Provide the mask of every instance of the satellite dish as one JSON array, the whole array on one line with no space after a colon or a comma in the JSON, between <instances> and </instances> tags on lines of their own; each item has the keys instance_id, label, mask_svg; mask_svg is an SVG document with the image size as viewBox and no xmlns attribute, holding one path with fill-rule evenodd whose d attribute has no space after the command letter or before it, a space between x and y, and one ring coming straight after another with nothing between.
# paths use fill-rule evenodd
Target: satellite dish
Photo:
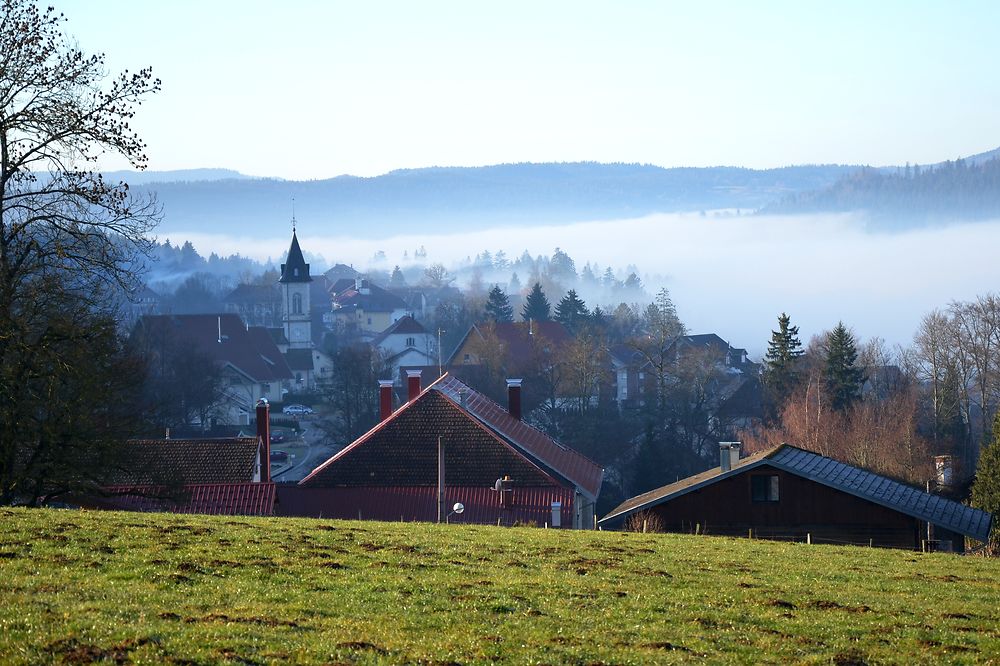
<instances>
[{"instance_id":1,"label":"satellite dish","mask_svg":"<svg viewBox=\"0 0 1000 666\"><path fill-rule=\"evenodd\" d=\"M453 507L453 513L458 514L459 514L463 513L465 508L463 504L461 503L455 503Z\"/></svg>"},{"instance_id":2,"label":"satellite dish","mask_svg":"<svg viewBox=\"0 0 1000 666\"><path fill-rule=\"evenodd\" d=\"M494 491L499 492L501 491L502 487L502 481L501 479L497 479L495 483L494 490Z\"/></svg>"}]
</instances>

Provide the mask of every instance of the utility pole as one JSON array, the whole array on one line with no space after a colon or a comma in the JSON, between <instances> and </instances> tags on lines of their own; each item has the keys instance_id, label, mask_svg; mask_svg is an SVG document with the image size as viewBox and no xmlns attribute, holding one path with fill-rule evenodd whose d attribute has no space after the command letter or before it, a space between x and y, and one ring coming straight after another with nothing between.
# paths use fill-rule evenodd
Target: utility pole
<instances>
[{"instance_id":1,"label":"utility pole","mask_svg":"<svg viewBox=\"0 0 1000 666\"><path fill-rule=\"evenodd\" d=\"M439 377L443 376L442 367L442 359L441 338L442 330L439 326L437 330L438 342L437 354L438 356L438 361Z\"/></svg>"}]
</instances>

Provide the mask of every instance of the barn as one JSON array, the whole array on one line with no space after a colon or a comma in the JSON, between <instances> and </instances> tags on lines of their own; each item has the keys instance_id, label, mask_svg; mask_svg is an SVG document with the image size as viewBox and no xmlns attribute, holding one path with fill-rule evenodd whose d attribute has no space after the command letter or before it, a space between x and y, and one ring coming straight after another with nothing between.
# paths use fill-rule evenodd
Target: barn
<instances>
[{"instance_id":1,"label":"barn","mask_svg":"<svg viewBox=\"0 0 1000 666\"><path fill-rule=\"evenodd\" d=\"M380 423L312 471L297 487L279 487L278 514L353 519L420 521L449 520L453 522L509 525L526 524L581 528L594 526L594 508L603 478L603 469L572 449L560 443L521 420L520 402L521 380L509 380L507 410L447 373L425 388L420 388L420 371L409 371L406 403L392 411L392 381L380 382ZM463 513L452 513L455 503L463 504Z\"/></svg>"},{"instance_id":2,"label":"barn","mask_svg":"<svg viewBox=\"0 0 1000 666\"><path fill-rule=\"evenodd\" d=\"M912 549L923 549L929 542L944 549L963 550L965 537L986 542L990 532L993 515L858 467L786 444L739 459L739 444L732 443L720 447L720 466L627 500L599 521L602 526L622 525L631 515L643 516L666 531L714 534Z\"/></svg>"}]
</instances>

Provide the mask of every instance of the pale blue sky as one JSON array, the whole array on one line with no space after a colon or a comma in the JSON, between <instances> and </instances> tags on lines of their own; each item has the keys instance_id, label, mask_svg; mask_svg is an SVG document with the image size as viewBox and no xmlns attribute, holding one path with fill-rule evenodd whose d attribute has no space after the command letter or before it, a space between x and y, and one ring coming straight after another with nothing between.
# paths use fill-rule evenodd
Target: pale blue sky
<instances>
[{"instance_id":1,"label":"pale blue sky","mask_svg":"<svg viewBox=\"0 0 1000 666\"><path fill-rule=\"evenodd\" d=\"M152 169L228 167L253 175L306 179L345 174L374 175L397 168L530 161L644 162L665 166L733 165L766 167L797 163L929 163L1000 146L1000 79L997 75L1000 2L540 2L316 2L52 0L69 18L67 29L86 51L105 51L112 72L149 66L163 79L163 91L143 106L135 122L148 142Z\"/></svg>"}]
</instances>

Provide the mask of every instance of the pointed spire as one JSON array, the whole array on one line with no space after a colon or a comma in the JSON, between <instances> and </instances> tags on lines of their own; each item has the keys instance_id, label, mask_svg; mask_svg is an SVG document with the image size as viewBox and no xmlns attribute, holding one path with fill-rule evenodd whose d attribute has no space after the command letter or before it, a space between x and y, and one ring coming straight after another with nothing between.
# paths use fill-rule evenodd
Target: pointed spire
<instances>
[{"instance_id":1,"label":"pointed spire","mask_svg":"<svg viewBox=\"0 0 1000 666\"><path fill-rule=\"evenodd\" d=\"M286 262L281 265L281 275L279 282L283 283L298 282L311 282L312 279L309 274L309 264L306 263L297 238L296 233L293 228L293 234L290 248L287 255Z\"/></svg>"}]
</instances>

